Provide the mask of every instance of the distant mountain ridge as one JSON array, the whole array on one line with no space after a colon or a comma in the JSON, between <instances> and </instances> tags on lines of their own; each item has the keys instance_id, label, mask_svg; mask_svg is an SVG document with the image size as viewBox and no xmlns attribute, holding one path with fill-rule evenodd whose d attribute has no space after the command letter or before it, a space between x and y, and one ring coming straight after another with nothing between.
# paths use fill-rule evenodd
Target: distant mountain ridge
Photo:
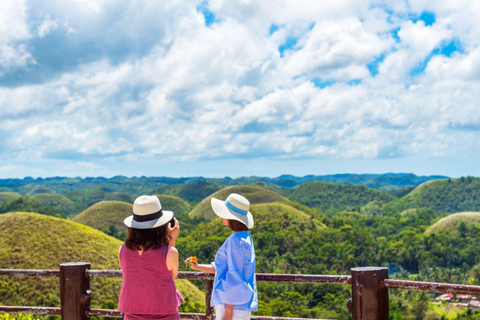
<instances>
[{"instance_id":1,"label":"distant mountain ridge","mask_svg":"<svg viewBox=\"0 0 480 320\"><path fill-rule=\"evenodd\" d=\"M170 177L133 177L117 176L110 178L98 177L76 178L66 177L33 178L29 177L21 179L0 179L0 189L18 193L25 195L33 190L40 190L40 186L48 188L57 193L62 194L78 190L95 189L100 188L107 193L123 192L133 195L149 193L168 186L197 183L203 181L221 187L237 185L253 184L261 182L268 185L285 188L292 188L307 182L315 181L346 184L361 185L371 188L388 191L421 184L428 181L440 179L448 179L449 177L440 175L420 176L410 173L363 174L350 174L321 175L308 175L301 177L290 175L283 175L274 178L253 176L247 177L241 177L233 179L229 177L221 178L189 177L176 178Z\"/></svg>"}]
</instances>

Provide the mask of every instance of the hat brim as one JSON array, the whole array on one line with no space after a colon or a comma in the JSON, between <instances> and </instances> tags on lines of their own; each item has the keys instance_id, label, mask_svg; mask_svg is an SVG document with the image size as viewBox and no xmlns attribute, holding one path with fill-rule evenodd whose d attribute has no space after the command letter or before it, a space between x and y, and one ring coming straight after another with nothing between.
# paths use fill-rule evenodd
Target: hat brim
<instances>
[{"instance_id":1,"label":"hat brim","mask_svg":"<svg viewBox=\"0 0 480 320\"><path fill-rule=\"evenodd\" d=\"M124 219L124 223L127 227L137 229L150 229L159 227L164 225L171 221L175 214L171 211L167 211L163 210L163 214L160 218L149 221L140 222L133 220L133 215L128 217Z\"/></svg>"},{"instance_id":2,"label":"hat brim","mask_svg":"<svg viewBox=\"0 0 480 320\"><path fill-rule=\"evenodd\" d=\"M247 215L243 215L235 212L227 207L224 201L211 197L211 205L213 210L215 214L221 218L231 220L236 220L241 222L245 224L249 229L253 228L254 222L252 214L248 211Z\"/></svg>"}]
</instances>

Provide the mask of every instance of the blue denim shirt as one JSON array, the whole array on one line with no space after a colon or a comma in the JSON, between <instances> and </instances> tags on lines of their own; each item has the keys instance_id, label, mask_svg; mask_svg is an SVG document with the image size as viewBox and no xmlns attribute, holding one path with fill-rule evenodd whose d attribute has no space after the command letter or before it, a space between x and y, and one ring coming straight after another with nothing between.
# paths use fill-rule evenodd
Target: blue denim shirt
<instances>
[{"instance_id":1,"label":"blue denim shirt","mask_svg":"<svg viewBox=\"0 0 480 320\"><path fill-rule=\"evenodd\" d=\"M253 240L248 231L239 231L230 235L217 252L213 265L216 271L211 301L212 306L220 304L229 304L234 305L234 309L254 311L258 310L258 299L255 272L255 256Z\"/></svg>"}]
</instances>

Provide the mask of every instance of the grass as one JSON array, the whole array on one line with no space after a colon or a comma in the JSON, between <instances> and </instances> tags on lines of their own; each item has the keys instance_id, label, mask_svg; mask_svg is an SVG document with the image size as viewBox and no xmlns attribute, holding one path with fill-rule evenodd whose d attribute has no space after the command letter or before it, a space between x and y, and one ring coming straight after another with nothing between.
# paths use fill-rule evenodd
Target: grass
<instances>
[{"instance_id":1,"label":"grass","mask_svg":"<svg viewBox=\"0 0 480 320\"><path fill-rule=\"evenodd\" d=\"M34 213L15 212L0 215L0 268L23 269L58 269L60 264L65 262L86 261L92 263L92 269L119 269L118 256L118 250L122 242L95 229L74 222ZM0 277L0 298L1 304L7 305L60 306L59 285L58 278L22 277ZM94 296L92 307L106 307L109 303L116 306L121 282L120 278L96 278L91 280L91 285ZM193 284L186 280L177 280L177 287L194 309L204 304L204 294L197 289Z\"/></svg>"},{"instance_id":2,"label":"grass","mask_svg":"<svg viewBox=\"0 0 480 320\"><path fill-rule=\"evenodd\" d=\"M130 203L118 201L102 201L95 204L75 217L72 221L80 223L94 228L100 230L108 228L113 224L117 229L121 230L125 228L123 221L125 218L133 214L133 207Z\"/></svg>"},{"instance_id":3,"label":"grass","mask_svg":"<svg viewBox=\"0 0 480 320\"><path fill-rule=\"evenodd\" d=\"M430 303L429 306L429 310L433 311L434 312L441 317L441 316L445 316L445 319L449 320L453 320L456 319L458 314L464 312L468 309L464 307L457 307L450 303L449 304L445 303L438 304Z\"/></svg>"},{"instance_id":4,"label":"grass","mask_svg":"<svg viewBox=\"0 0 480 320\"><path fill-rule=\"evenodd\" d=\"M0 192L0 205L4 203L22 196L18 193L12 192Z\"/></svg>"},{"instance_id":5,"label":"grass","mask_svg":"<svg viewBox=\"0 0 480 320\"><path fill-rule=\"evenodd\" d=\"M188 214L192 208L190 204L184 200L176 196L168 195L157 195L161 203L163 209L166 210L172 211L174 212L176 216L182 216Z\"/></svg>"},{"instance_id":6,"label":"grass","mask_svg":"<svg viewBox=\"0 0 480 320\"><path fill-rule=\"evenodd\" d=\"M275 192L260 187L254 186L232 186L220 190L214 193L200 202L188 215L192 218L198 218L200 217L208 219L212 219L216 217L211 208L210 202L212 197L214 197L221 200L225 200L231 193L236 193L241 195L245 197L249 200L250 204L268 203L276 201L286 201L287 199Z\"/></svg>"},{"instance_id":7,"label":"grass","mask_svg":"<svg viewBox=\"0 0 480 320\"><path fill-rule=\"evenodd\" d=\"M467 225L480 224L480 212L463 212L450 215L441 219L428 228L425 232L426 235L436 234L443 233L451 233L456 231L461 222L463 222Z\"/></svg>"},{"instance_id":8,"label":"grass","mask_svg":"<svg viewBox=\"0 0 480 320\"><path fill-rule=\"evenodd\" d=\"M75 204L69 199L62 195L58 194L38 194L32 197L38 201L44 206L50 206L56 208L67 215L71 214L74 212Z\"/></svg>"}]
</instances>

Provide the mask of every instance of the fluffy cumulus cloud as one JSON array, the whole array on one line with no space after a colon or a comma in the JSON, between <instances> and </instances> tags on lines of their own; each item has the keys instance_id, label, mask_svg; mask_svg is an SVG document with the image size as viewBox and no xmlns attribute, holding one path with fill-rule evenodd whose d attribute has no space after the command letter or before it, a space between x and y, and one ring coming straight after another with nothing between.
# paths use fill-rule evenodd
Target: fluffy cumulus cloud
<instances>
[{"instance_id":1,"label":"fluffy cumulus cloud","mask_svg":"<svg viewBox=\"0 0 480 320\"><path fill-rule=\"evenodd\" d=\"M150 1L86 0L0 1L0 153L5 162L0 162L0 174L6 175L25 167L25 158L34 163L72 164L65 172L81 171L108 175L108 160L120 160L130 163L143 159L182 161L226 159L385 159L407 157L465 157L480 146L480 28L475 18L480 15L480 7L476 1L372 1L346 0L339 1L261 0L235 1L226 0L154 2Z\"/></svg>"}]
</instances>

